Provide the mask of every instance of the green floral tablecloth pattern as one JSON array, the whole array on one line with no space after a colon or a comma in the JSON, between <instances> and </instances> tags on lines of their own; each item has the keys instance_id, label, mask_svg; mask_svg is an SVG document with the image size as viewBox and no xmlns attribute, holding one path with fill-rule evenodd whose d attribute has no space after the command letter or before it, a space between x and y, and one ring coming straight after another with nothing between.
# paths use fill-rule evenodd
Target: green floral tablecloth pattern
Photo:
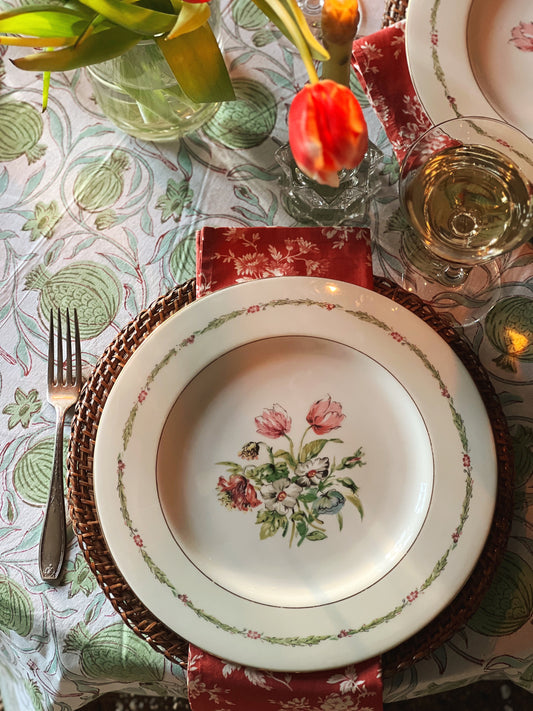
<instances>
[{"instance_id":1,"label":"green floral tablecloth pattern","mask_svg":"<svg viewBox=\"0 0 533 711\"><path fill-rule=\"evenodd\" d=\"M15 69L0 47L0 432L0 690L7 710L75 709L106 692L118 690L135 693L185 696L185 673L149 647L120 621L90 572L70 530L63 584L55 588L39 580L37 554L53 454L54 411L46 402L46 349L49 308L77 306L82 340L84 370L87 374L116 333L157 297L195 273L195 231L205 225L294 225L282 208L274 150L287 141L286 117L290 99L305 80L297 55L257 10L244 0L236 0L223 10L222 31L239 101L222 107L205 128L179 142L167 144L142 143L121 133L100 113L83 70L53 77L48 110L41 113L41 78ZM515 516L508 550L488 596L470 624L430 658L386 683L385 700L392 701L470 683L480 678L508 678L528 689L533 689L533 646L530 639L533 608L533 299L533 249L529 246L506 257L504 296L483 325L469 329L467 335L488 370L508 416L516 453ZM381 191L371 207L370 222L374 237L375 273L391 275L402 270L393 249L411 236L397 209L397 165L382 129L358 86L354 86L368 119L371 139L385 152Z\"/></svg>"}]
</instances>

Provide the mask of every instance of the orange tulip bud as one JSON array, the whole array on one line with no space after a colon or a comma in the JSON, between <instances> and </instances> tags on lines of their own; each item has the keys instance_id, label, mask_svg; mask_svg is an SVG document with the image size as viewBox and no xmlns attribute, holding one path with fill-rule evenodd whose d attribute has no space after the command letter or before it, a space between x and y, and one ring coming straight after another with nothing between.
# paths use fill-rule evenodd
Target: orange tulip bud
<instances>
[{"instance_id":1,"label":"orange tulip bud","mask_svg":"<svg viewBox=\"0 0 533 711\"><path fill-rule=\"evenodd\" d=\"M301 171L318 182L335 187L339 185L338 172L342 169L353 169L362 161L368 147L368 133L366 123L360 106L353 93L346 87L330 80L324 80L305 86L294 98L288 114L289 142L294 158Z\"/></svg>"}]
</instances>

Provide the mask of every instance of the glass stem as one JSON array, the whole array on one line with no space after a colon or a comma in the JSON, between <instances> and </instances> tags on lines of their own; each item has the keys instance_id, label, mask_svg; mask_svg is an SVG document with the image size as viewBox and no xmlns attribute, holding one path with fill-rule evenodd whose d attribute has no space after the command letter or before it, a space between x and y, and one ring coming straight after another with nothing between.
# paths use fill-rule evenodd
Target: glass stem
<instances>
[{"instance_id":1,"label":"glass stem","mask_svg":"<svg viewBox=\"0 0 533 711\"><path fill-rule=\"evenodd\" d=\"M449 284L453 286L459 285L465 282L472 268L462 266L446 265L442 271L442 276L446 281Z\"/></svg>"}]
</instances>

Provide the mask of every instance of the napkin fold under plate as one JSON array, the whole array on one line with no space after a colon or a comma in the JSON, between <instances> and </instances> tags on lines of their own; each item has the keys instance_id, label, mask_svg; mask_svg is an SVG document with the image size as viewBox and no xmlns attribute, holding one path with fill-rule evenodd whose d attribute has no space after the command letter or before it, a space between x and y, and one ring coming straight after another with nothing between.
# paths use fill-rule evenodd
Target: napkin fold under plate
<instances>
[{"instance_id":1,"label":"napkin fold under plate","mask_svg":"<svg viewBox=\"0 0 533 711\"><path fill-rule=\"evenodd\" d=\"M405 19L384 29L360 38L354 42L352 54L352 66L362 86L384 129L399 162L401 162L409 146L423 133L433 125L418 98L411 79L408 67L405 44Z\"/></svg>"},{"instance_id":2,"label":"napkin fold under plate","mask_svg":"<svg viewBox=\"0 0 533 711\"><path fill-rule=\"evenodd\" d=\"M346 281L371 289L373 285L370 238L370 230L363 228L300 227L296 228L276 227L205 227L197 233L197 295L200 296L243 281L276 276L317 276ZM381 662L379 657L338 669L308 673L277 673L230 663L208 653L190 643L187 674L189 702L193 711L362 711L381 711L383 707L382 695Z\"/></svg>"}]
</instances>

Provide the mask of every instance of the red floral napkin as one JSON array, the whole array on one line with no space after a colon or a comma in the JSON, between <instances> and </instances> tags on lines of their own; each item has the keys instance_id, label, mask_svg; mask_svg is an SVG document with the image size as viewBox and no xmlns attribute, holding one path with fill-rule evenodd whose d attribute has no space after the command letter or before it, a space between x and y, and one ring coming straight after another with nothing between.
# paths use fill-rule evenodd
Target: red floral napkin
<instances>
[{"instance_id":1,"label":"red floral napkin","mask_svg":"<svg viewBox=\"0 0 533 711\"><path fill-rule=\"evenodd\" d=\"M433 126L418 99L409 74L405 48L405 19L391 26L359 39L353 44L352 65L360 82L384 128L399 162L402 160L408 147L426 130Z\"/></svg>"},{"instance_id":2,"label":"red floral napkin","mask_svg":"<svg viewBox=\"0 0 533 711\"><path fill-rule=\"evenodd\" d=\"M253 279L280 276L302 275L333 278L373 289L372 267L369 230L364 228L318 227L293 228L279 227L229 227L225 228L205 227L197 233L197 297L233 284Z\"/></svg>"},{"instance_id":3,"label":"red floral napkin","mask_svg":"<svg viewBox=\"0 0 533 711\"><path fill-rule=\"evenodd\" d=\"M335 228L317 227L295 228L276 227L238 228L206 227L197 233L197 296L237 283L257 278L292 275L325 276L372 288L373 284L369 230L364 228ZM313 673L276 673L231 663L218 658L190 644L188 663L188 688L189 702L193 711L379 711L383 708L382 695L381 665L379 657L343 668Z\"/></svg>"}]
</instances>

